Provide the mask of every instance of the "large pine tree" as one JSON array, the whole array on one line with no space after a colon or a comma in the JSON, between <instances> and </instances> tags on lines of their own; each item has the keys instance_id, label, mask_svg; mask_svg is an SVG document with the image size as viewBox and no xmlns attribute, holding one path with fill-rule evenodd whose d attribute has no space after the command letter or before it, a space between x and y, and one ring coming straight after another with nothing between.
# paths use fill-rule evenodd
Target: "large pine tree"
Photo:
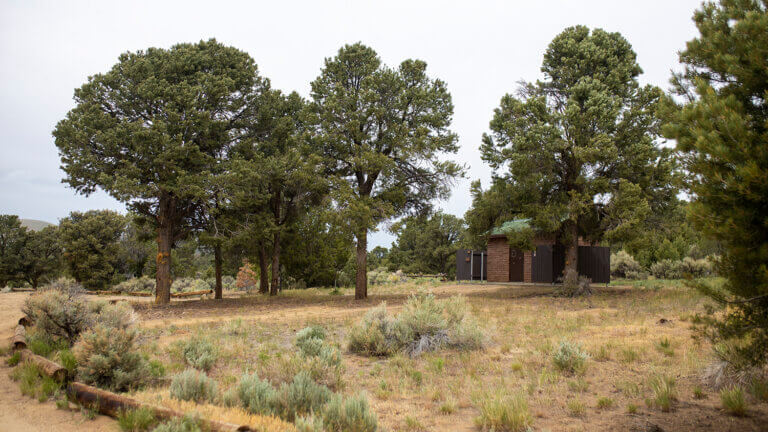
<instances>
[{"instance_id":1,"label":"large pine tree","mask_svg":"<svg viewBox=\"0 0 768 432\"><path fill-rule=\"evenodd\" d=\"M576 274L578 236L592 241L625 239L633 235L654 203L672 194L669 183L670 163L667 152L656 145L659 123L655 111L662 92L656 87L639 85L638 76L642 72L630 43L619 34L579 26L566 29L551 42L544 56L542 68L545 80L524 85L517 94L504 96L490 124L491 133L484 135L481 150L484 158L507 184L505 191L521 215L530 218L535 231L553 233L566 249L565 273ZM524 230L521 235L527 238L510 238L515 244L530 247L533 230Z\"/></svg>"},{"instance_id":2,"label":"large pine tree","mask_svg":"<svg viewBox=\"0 0 768 432\"><path fill-rule=\"evenodd\" d=\"M732 341L739 358L756 363L764 362L768 356L768 211L768 64L768 2L752 0L722 0L719 4L707 3L695 13L694 20L700 33L699 37L689 42L680 56L685 70L672 79L681 101L677 106L671 100L668 109L669 121L664 130L666 136L676 139L689 177L688 185L692 198L689 215L692 222L704 235L721 243L723 252L719 265L719 273L728 279L721 290L702 284L696 285L726 307L722 315L711 314L707 320L713 339Z\"/></svg>"}]
</instances>

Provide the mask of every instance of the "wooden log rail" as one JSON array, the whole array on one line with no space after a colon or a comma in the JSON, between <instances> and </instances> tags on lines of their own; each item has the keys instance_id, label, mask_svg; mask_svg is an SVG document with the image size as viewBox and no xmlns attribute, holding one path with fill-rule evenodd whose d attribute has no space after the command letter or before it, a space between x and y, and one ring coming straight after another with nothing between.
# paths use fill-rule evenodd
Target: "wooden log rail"
<instances>
[{"instance_id":1,"label":"wooden log rail","mask_svg":"<svg viewBox=\"0 0 768 432\"><path fill-rule=\"evenodd\" d=\"M26 337L26 328L21 323L15 328L14 335L11 340L12 350L19 350L27 348Z\"/></svg>"},{"instance_id":2,"label":"wooden log rail","mask_svg":"<svg viewBox=\"0 0 768 432\"><path fill-rule=\"evenodd\" d=\"M95 294L100 295L121 295L128 296L145 297L149 297L153 295L152 293L142 292L132 292L110 291L94 291ZM214 290L205 290L186 292L175 293L171 293L171 298L182 298L212 294Z\"/></svg>"},{"instance_id":3,"label":"wooden log rail","mask_svg":"<svg viewBox=\"0 0 768 432\"><path fill-rule=\"evenodd\" d=\"M30 362L35 364L48 376L59 382L64 382L67 377L67 370L62 366L46 358L33 353L33 352L28 349L22 349L18 351L22 361Z\"/></svg>"},{"instance_id":4,"label":"wooden log rail","mask_svg":"<svg viewBox=\"0 0 768 432\"><path fill-rule=\"evenodd\" d=\"M149 408L159 420L166 420L184 416L184 413L161 407L144 403L131 398L100 389L78 382L72 382L67 386L68 395L81 404L111 417L117 417L121 411L126 410L142 408ZM249 426L233 424L225 422L203 419L198 420L203 424L205 430L209 430L213 432L223 432L250 431L252 430Z\"/></svg>"},{"instance_id":5,"label":"wooden log rail","mask_svg":"<svg viewBox=\"0 0 768 432\"><path fill-rule=\"evenodd\" d=\"M70 397L81 404L116 419L121 411L142 408L149 408L159 420L166 420L184 417L184 413L162 407L144 403L131 398L100 389L78 382L70 382L67 386L67 392ZM25 362L29 362L38 366L44 374L63 384L68 378L68 371L62 366L57 363L36 354L26 348L26 328L20 323L16 328L12 342L12 349L20 354L20 359ZM198 419L206 429L215 432L253 431L249 426L205 419Z\"/></svg>"}]
</instances>

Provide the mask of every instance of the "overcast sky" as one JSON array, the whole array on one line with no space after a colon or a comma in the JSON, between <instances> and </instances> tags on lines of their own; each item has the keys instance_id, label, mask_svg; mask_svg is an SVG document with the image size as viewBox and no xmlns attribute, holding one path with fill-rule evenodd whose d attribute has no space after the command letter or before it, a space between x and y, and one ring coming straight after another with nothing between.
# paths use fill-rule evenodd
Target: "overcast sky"
<instances>
[{"instance_id":1,"label":"overcast sky","mask_svg":"<svg viewBox=\"0 0 768 432\"><path fill-rule=\"evenodd\" d=\"M60 182L63 175L50 131L72 106L73 89L83 84L89 75L107 71L123 52L212 38L246 51L255 59L262 75L271 79L274 87L308 96L311 82L319 74L324 58L333 56L342 45L359 41L374 48L386 64L395 66L408 57L427 61L429 75L446 81L455 106L453 125L461 147L456 159L468 166L467 178L456 183L450 200L436 204L445 211L461 217L470 205L469 181L480 178L487 187L492 172L479 158L479 142L503 94L515 91L518 81L540 79L541 58L549 42L566 27L579 24L622 33L634 47L644 73L639 80L669 89L670 70L678 68L677 53L697 32L690 18L701 0L636 0L446 1L273 1L269 2L187 1L0 1L0 212L55 223L71 211L108 208L124 211L124 206L102 192L83 198ZM383 231L370 235L369 247L389 246L393 237Z\"/></svg>"}]
</instances>

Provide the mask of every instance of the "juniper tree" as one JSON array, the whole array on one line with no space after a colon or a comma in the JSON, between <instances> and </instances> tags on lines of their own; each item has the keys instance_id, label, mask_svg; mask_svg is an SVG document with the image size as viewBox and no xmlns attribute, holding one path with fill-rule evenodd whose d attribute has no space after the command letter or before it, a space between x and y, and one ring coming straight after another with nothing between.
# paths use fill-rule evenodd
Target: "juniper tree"
<instances>
[{"instance_id":1,"label":"juniper tree","mask_svg":"<svg viewBox=\"0 0 768 432\"><path fill-rule=\"evenodd\" d=\"M51 280L58 274L61 269L63 251L60 240L58 227L54 226L48 226L39 231L27 231L26 240L20 252L20 256L22 264L20 274L22 279L36 289L40 283L44 283Z\"/></svg>"},{"instance_id":2,"label":"juniper tree","mask_svg":"<svg viewBox=\"0 0 768 432\"><path fill-rule=\"evenodd\" d=\"M87 195L100 188L138 213L152 220L157 231L156 303L162 304L170 302L171 270L170 254L174 243L184 238L195 228L192 218L201 203L210 198L204 182L214 169L217 159L235 137L233 133L253 87L261 85L254 62L247 53L211 40L174 45L169 49L154 48L120 55L118 62L108 72L90 77L87 83L75 91L76 105L56 127L53 133L66 176L64 181L79 192Z\"/></svg>"},{"instance_id":3,"label":"juniper tree","mask_svg":"<svg viewBox=\"0 0 768 432\"><path fill-rule=\"evenodd\" d=\"M359 43L342 47L335 57L326 59L320 75L312 84L312 117L319 149L335 179L335 196L356 237L356 299L367 298L367 234L380 222L417 208L426 207L433 198L448 196L450 180L462 173L461 167L451 161L441 160L441 154L457 152L456 135L449 130L453 109L451 97L443 81L430 78L426 72L426 63L419 60L405 60L396 69L384 66L374 50Z\"/></svg>"},{"instance_id":4,"label":"juniper tree","mask_svg":"<svg viewBox=\"0 0 768 432\"><path fill-rule=\"evenodd\" d=\"M61 246L64 250L63 259L69 274L86 288L94 290L104 289L115 280L119 270L119 245L126 223L125 218L117 212L106 210L94 210L86 212L73 212L67 217L60 220L59 229L59 237Z\"/></svg>"},{"instance_id":5,"label":"juniper tree","mask_svg":"<svg viewBox=\"0 0 768 432\"><path fill-rule=\"evenodd\" d=\"M720 243L722 250L718 272L728 280L720 290L701 283L696 285L725 307L723 313L704 317L714 339L733 342L740 357L756 365L768 359L768 215L768 56L768 2L752 0L723 0L718 3L707 2L694 15L694 21L701 35L687 43L686 49L679 54L685 70L672 78L675 90L682 99L677 106L672 100L666 107L669 121L664 128L665 135L676 140L689 176L688 186L692 199L689 212L689 219L703 235Z\"/></svg>"},{"instance_id":6,"label":"juniper tree","mask_svg":"<svg viewBox=\"0 0 768 432\"><path fill-rule=\"evenodd\" d=\"M4 287L9 283L13 282L19 279L22 270L23 264L21 253L27 238L27 229L21 225L21 222L17 215L0 215L0 287Z\"/></svg>"},{"instance_id":7,"label":"juniper tree","mask_svg":"<svg viewBox=\"0 0 768 432\"><path fill-rule=\"evenodd\" d=\"M675 194L668 181L672 167L668 153L657 146L659 121L655 113L662 92L654 86L640 86L637 79L642 71L629 42L619 34L577 26L568 28L554 38L546 50L542 66L544 80L523 85L518 94L504 96L490 123L491 133L483 135L482 156L506 183L510 199L516 202L522 215L529 217L535 230L555 234L565 249L565 273L577 271L577 241L580 236L590 241L625 239L632 236L653 204ZM510 233L510 242L530 248L533 230L523 230L524 239Z\"/></svg>"}]
</instances>

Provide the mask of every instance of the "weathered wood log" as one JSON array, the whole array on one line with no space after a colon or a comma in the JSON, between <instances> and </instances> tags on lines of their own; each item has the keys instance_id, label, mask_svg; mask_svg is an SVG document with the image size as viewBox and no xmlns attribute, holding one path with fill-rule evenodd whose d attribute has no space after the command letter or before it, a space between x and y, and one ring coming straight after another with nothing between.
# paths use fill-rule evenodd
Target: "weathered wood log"
<instances>
[{"instance_id":1,"label":"weathered wood log","mask_svg":"<svg viewBox=\"0 0 768 432\"><path fill-rule=\"evenodd\" d=\"M30 326L32 324L30 319L26 316L22 316L18 321L18 324L23 326L26 327Z\"/></svg>"},{"instance_id":2,"label":"weathered wood log","mask_svg":"<svg viewBox=\"0 0 768 432\"><path fill-rule=\"evenodd\" d=\"M175 298L180 298L205 295L213 293L213 290L208 289L210 290L205 290L189 292L173 293L170 295Z\"/></svg>"},{"instance_id":3,"label":"weathered wood log","mask_svg":"<svg viewBox=\"0 0 768 432\"><path fill-rule=\"evenodd\" d=\"M36 290L32 288L11 288L11 291L14 292L33 292Z\"/></svg>"},{"instance_id":4,"label":"weathered wood log","mask_svg":"<svg viewBox=\"0 0 768 432\"><path fill-rule=\"evenodd\" d=\"M14 334L11 341L12 349L15 350L21 350L27 348L26 337L26 328L22 325L18 325L15 329Z\"/></svg>"},{"instance_id":5,"label":"weathered wood log","mask_svg":"<svg viewBox=\"0 0 768 432\"><path fill-rule=\"evenodd\" d=\"M67 370L62 366L41 356L35 354L28 349L20 349L21 360L30 362L35 364L48 376L59 382L63 382L67 376Z\"/></svg>"},{"instance_id":6,"label":"weathered wood log","mask_svg":"<svg viewBox=\"0 0 768 432\"><path fill-rule=\"evenodd\" d=\"M184 413L158 406L144 403L131 398L100 389L78 382L73 382L68 385L67 390L70 397L83 405L94 409L100 413L113 417L117 417L121 411L126 410L142 408L142 407L150 409L159 420L166 420L184 416ZM204 419L200 419L200 421L206 429L215 432L251 431L252 429L248 426L242 426L229 423Z\"/></svg>"}]
</instances>

